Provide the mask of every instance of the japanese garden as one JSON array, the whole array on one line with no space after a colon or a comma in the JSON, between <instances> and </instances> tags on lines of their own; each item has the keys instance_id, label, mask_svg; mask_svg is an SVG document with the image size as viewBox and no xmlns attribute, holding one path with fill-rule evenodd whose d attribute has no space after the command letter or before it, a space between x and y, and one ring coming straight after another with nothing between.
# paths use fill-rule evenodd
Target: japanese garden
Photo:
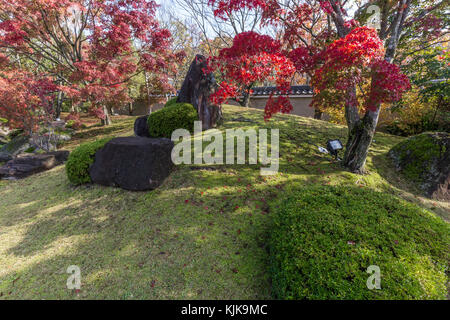
<instances>
[{"instance_id":1,"label":"japanese garden","mask_svg":"<svg viewBox=\"0 0 450 320\"><path fill-rule=\"evenodd\" d=\"M0 300L421 300L448 300L450 296L450 164L449 9L446 0L169 0L0 0ZM185 305L184 312L191 313L201 309Z\"/></svg>"}]
</instances>

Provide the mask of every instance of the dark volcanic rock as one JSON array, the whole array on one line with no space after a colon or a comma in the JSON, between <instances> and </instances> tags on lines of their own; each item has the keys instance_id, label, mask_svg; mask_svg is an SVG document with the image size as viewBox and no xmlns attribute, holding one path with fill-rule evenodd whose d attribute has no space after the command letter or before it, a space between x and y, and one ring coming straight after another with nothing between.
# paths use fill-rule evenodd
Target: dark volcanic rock
<instances>
[{"instance_id":1,"label":"dark volcanic rock","mask_svg":"<svg viewBox=\"0 0 450 320\"><path fill-rule=\"evenodd\" d=\"M10 161L4 166L0 168L0 178L17 179L24 178L37 173L52 169L56 166L60 165L66 161L69 155L69 151L58 151L45 154L31 155L26 155L20 156Z\"/></svg>"},{"instance_id":2,"label":"dark volcanic rock","mask_svg":"<svg viewBox=\"0 0 450 320\"><path fill-rule=\"evenodd\" d=\"M0 152L0 162L6 162L12 160L12 158L11 154L4 152Z\"/></svg>"},{"instance_id":3,"label":"dark volcanic rock","mask_svg":"<svg viewBox=\"0 0 450 320\"><path fill-rule=\"evenodd\" d=\"M138 118L137 118L134 124L134 132L137 137L150 137L149 133L149 129L147 119L148 121L148 116L143 116Z\"/></svg>"},{"instance_id":4,"label":"dark volcanic rock","mask_svg":"<svg viewBox=\"0 0 450 320\"><path fill-rule=\"evenodd\" d=\"M192 104L198 113L199 119L202 123L203 130L207 130L220 124L223 120L222 112L220 107L214 105L210 105L210 100L209 98L216 88L217 84L212 73L205 73L207 66L207 59L201 55L197 55L193 61L189 69L178 96L177 101L179 103L187 103Z\"/></svg>"},{"instance_id":5,"label":"dark volcanic rock","mask_svg":"<svg viewBox=\"0 0 450 320\"><path fill-rule=\"evenodd\" d=\"M419 185L427 197L450 201L450 133L424 133L407 139L394 147L389 153L398 171L411 181Z\"/></svg>"},{"instance_id":6,"label":"dark volcanic rock","mask_svg":"<svg viewBox=\"0 0 450 320\"><path fill-rule=\"evenodd\" d=\"M160 186L169 175L173 166L171 158L171 154L174 144L171 140L164 138L157 139L137 137L126 137L122 138L117 138L112 140L96 153L94 163L90 169L90 175L93 182L101 185L110 186L117 186L127 190L137 191L152 190Z\"/></svg>"}]
</instances>

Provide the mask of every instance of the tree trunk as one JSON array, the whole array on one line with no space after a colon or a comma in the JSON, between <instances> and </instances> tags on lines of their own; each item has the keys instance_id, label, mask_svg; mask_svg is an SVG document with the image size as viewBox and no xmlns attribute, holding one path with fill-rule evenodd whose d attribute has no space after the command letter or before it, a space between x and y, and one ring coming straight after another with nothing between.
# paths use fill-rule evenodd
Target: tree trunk
<instances>
[{"instance_id":1,"label":"tree trunk","mask_svg":"<svg viewBox=\"0 0 450 320\"><path fill-rule=\"evenodd\" d=\"M244 91L243 95L242 106L248 108L250 103L250 93L248 91Z\"/></svg>"},{"instance_id":2,"label":"tree trunk","mask_svg":"<svg viewBox=\"0 0 450 320\"><path fill-rule=\"evenodd\" d=\"M242 93L243 97L241 101L238 102L240 103L242 107L244 107L248 108L250 104L250 97L251 99L250 90L251 92L252 85L249 86L245 88Z\"/></svg>"},{"instance_id":3,"label":"tree trunk","mask_svg":"<svg viewBox=\"0 0 450 320\"><path fill-rule=\"evenodd\" d=\"M72 99L70 105L71 103L71 107L69 108L71 108L71 112L75 112L75 107Z\"/></svg>"},{"instance_id":4,"label":"tree trunk","mask_svg":"<svg viewBox=\"0 0 450 320\"><path fill-rule=\"evenodd\" d=\"M315 109L314 112L314 119L321 120L322 118L323 112L319 111L321 110Z\"/></svg>"},{"instance_id":5,"label":"tree trunk","mask_svg":"<svg viewBox=\"0 0 450 320\"><path fill-rule=\"evenodd\" d=\"M128 110L129 108L128 112L129 110L129 115L132 116L133 114L133 102L132 100L129 104L129 107Z\"/></svg>"},{"instance_id":6,"label":"tree trunk","mask_svg":"<svg viewBox=\"0 0 450 320\"><path fill-rule=\"evenodd\" d=\"M344 156L343 165L351 171L360 174L365 174L365 165L370 146L373 140L379 117L380 108L378 107L377 111L367 111L363 119L357 121L349 132L349 135Z\"/></svg>"},{"instance_id":7,"label":"tree trunk","mask_svg":"<svg viewBox=\"0 0 450 320\"><path fill-rule=\"evenodd\" d=\"M103 110L105 118L101 120L102 125L108 126L112 124L112 123L111 119L110 114L107 107L105 106L103 106Z\"/></svg>"},{"instance_id":8,"label":"tree trunk","mask_svg":"<svg viewBox=\"0 0 450 320\"><path fill-rule=\"evenodd\" d=\"M198 112L199 119L202 123L203 129L207 130L217 126L217 124L221 122L222 118L221 107L210 105L210 95L215 88L216 83L212 73L207 74L203 71L207 69L207 61L205 57L201 55L197 55L191 65L184 81L176 102L183 103L191 103Z\"/></svg>"},{"instance_id":9,"label":"tree trunk","mask_svg":"<svg viewBox=\"0 0 450 320\"><path fill-rule=\"evenodd\" d=\"M440 95L437 103L433 117L431 123L431 128L434 128L431 130L435 130L434 127L434 126L437 116L439 110L443 100L443 96L441 95Z\"/></svg>"},{"instance_id":10,"label":"tree trunk","mask_svg":"<svg viewBox=\"0 0 450 320\"><path fill-rule=\"evenodd\" d=\"M62 106L64 95L62 91L59 91L57 97L56 106L55 115L55 119L59 119L61 114L62 108Z\"/></svg>"}]
</instances>

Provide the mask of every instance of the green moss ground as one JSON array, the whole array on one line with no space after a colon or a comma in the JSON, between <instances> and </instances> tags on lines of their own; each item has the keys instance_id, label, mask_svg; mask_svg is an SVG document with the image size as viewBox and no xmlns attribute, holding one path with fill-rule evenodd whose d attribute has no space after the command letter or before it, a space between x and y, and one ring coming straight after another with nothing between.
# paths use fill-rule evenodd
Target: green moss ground
<instances>
[{"instance_id":1,"label":"green moss ground","mask_svg":"<svg viewBox=\"0 0 450 320\"><path fill-rule=\"evenodd\" d=\"M416 299L447 299L447 274L450 258L450 225L417 206L386 193L376 192L368 188L341 186L309 186L291 189L271 206L274 217L273 229L270 243L272 286L275 297L282 299L344 299L348 300L359 299L407 300ZM366 283L368 276L366 272L368 266L379 266L381 273L381 290L367 290Z\"/></svg>"},{"instance_id":2,"label":"green moss ground","mask_svg":"<svg viewBox=\"0 0 450 320\"><path fill-rule=\"evenodd\" d=\"M0 299L264 299L272 297L268 266L269 258L267 245L272 221L269 205L289 184L310 185L339 185L360 186L396 195L430 210L448 221L450 208L448 203L433 201L422 198L412 185L398 177L387 156L387 152L403 138L377 133L367 164L369 175L359 176L347 172L310 144L325 145L328 138L340 138L345 143L347 128L320 121L293 116L278 116L268 123L264 123L262 111L226 106L224 110L225 122L223 128L280 128L280 174L265 179L259 175L259 166L178 166L160 189L152 192L129 192L118 189L89 185L74 187L69 182L63 166L20 181L0 181ZM81 143L105 137L132 135L134 118L120 118L109 128L95 126L79 132L66 148L72 150ZM66 289L66 270L71 264L81 267L82 287L79 293Z\"/></svg>"}]
</instances>

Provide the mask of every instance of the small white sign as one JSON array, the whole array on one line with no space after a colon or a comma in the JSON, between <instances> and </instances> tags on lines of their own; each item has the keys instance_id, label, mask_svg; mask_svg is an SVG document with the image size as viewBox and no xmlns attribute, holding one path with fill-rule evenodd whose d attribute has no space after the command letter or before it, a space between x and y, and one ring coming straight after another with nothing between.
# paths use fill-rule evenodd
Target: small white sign
<instances>
[{"instance_id":1,"label":"small white sign","mask_svg":"<svg viewBox=\"0 0 450 320\"><path fill-rule=\"evenodd\" d=\"M343 147L339 141L337 140L332 140L334 141L330 141L330 144L333 149L336 150L342 149Z\"/></svg>"}]
</instances>

